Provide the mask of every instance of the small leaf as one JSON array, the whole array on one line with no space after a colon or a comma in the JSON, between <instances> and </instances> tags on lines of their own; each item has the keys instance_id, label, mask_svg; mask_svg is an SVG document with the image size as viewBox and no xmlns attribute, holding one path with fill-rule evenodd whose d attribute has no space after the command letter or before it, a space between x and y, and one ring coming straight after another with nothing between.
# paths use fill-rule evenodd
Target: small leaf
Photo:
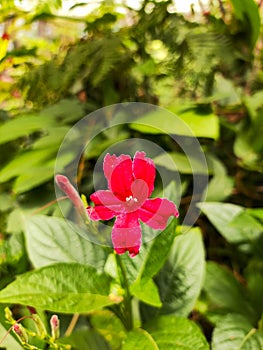
<instances>
[{"instance_id":1,"label":"small leaf","mask_svg":"<svg viewBox=\"0 0 263 350\"><path fill-rule=\"evenodd\" d=\"M110 282L109 278L104 274L99 274L95 268L90 266L73 263L58 263L58 264L47 266L18 276L16 280L10 284L0 292L0 303L7 303L29 305L44 310L49 310L54 312L71 313L82 313L97 310L103 307L111 305L121 301L120 297L109 296Z\"/></svg>"},{"instance_id":2,"label":"small leaf","mask_svg":"<svg viewBox=\"0 0 263 350\"><path fill-rule=\"evenodd\" d=\"M102 270L106 257L104 252L101 246L93 244L89 240L84 238L78 233L79 229L75 224L62 218L50 217L41 215L31 217L26 220L25 229L26 245L29 257L35 267L40 267L53 264L57 262L78 262L82 264L94 265L98 270Z\"/></svg>"},{"instance_id":3,"label":"small leaf","mask_svg":"<svg viewBox=\"0 0 263 350\"><path fill-rule=\"evenodd\" d=\"M209 346L205 338L200 329L194 322L189 320L185 318L168 315L170 316L162 316L153 320L145 325L145 328L150 334L157 344L160 350L209 350Z\"/></svg>"},{"instance_id":4,"label":"small leaf","mask_svg":"<svg viewBox=\"0 0 263 350\"><path fill-rule=\"evenodd\" d=\"M150 279L146 281L142 281L131 286L131 291L132 295L136 296L137 298L145 303L155 307L161 307L162 303L160 299L158 289L154 282Z\"/></svg>"},{"instance_id":5,"label":"small leaf","mask_svg":"<svg viewBox=\"0 0 263 350\"><path fill-rule=\"evenodd\" d=\"M159 350L158 346L152 337L146 330L137 328L139 329L134 329L133 331L129 332L123 344L122 350L135 350L139 343L140 349L147 350Z\"/></svg>"}]
</instances>

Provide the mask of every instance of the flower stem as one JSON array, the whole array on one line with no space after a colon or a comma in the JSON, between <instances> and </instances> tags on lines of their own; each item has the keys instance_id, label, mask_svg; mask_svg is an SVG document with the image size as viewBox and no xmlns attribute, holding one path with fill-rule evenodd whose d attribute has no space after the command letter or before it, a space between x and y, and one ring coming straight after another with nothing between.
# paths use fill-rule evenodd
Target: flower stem
<instances>
[{"instance_id":1,"label":"flower stem","mask_svg":"<svg viewBox=\"0 0 263 350\"><path fill-rule=\"evenodd\" d=\"M130 292L129 285L129 283L127 277L126 269L120 256L121 255L115 254L116 260L117 265L120 271L120 277L122 285L125 290L125 294L123 303L124 309L125 322L124 326L128 331L133 329L133 322L132 301L132 296Z\"/></svg>"}]
</instances>

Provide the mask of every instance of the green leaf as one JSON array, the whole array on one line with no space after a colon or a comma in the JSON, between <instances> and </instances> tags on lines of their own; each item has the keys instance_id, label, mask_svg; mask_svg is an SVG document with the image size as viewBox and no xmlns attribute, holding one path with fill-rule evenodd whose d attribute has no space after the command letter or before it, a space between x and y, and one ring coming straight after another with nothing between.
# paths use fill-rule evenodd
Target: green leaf
<instances>
[{"instance_id":1,"label":"green leaf","mask_svg":"<svg viewBox=\"0 0 263 350\"><path fill-rule=\"evenodd\" d=\"M17 154L15 158L11 160L8 164L1 169L0 174L0 182L4 182L9 180L14 177L25 174L25 172L30 173L31 169L37 167L38 165L40 170L40 166L43 166L43 163L48 160L55 155L57 150L53 148L47 148L49 149L32 150L25 152L21 154ZM40 173L39 175L41 175L41 171Z\"/></svg>"},{"instance_id":2,"label":"green leaf","mask_svg":"<svg viewBox=\"0 0 263 350\"><path fill-rule=\"evenodd\" d=\"M110 282L109 278L104 274L97 272L96 268L90 266L73 263L58 263L58 264L47 266L24 274L17 277L17 279L0 292L0 303L7 303L29 305L44 310L49 310L54 312L71 313L82 313L94 311L121 301L118 296L109 296Z\"/></svg>"},{"instance_id":3,"label":"green leaf","mask_svg":"<svg viewBox=\"0 0 263 350\"><path fill-rule=\"evenodd\" d=\"M92 243L87 239L83 238L79 233L79 229L74 223L61 218L51 217L41 215L40 215L27 218L25 225L25 229L26 245L29 257L35 267L40 267L53 264L57 262L77 262L94 266L99 270L102 270L106 257L102 247Z\"/></svg>"},{"instance_id":4,"label":"green leaf","mask_svg":"<svg viewBox=\"0 0 263 350\"><path fill-rule=\"evenodd\" d=\"M90 321L92 328L97 330L110 344L112 348L117 350L121 348L122 341L126 338L126 331L123 324L117 316L112 312L106 309L103 310L99 310L94 313L90 314Z\"/></svg>"},{"instance_id":5,"label":"green leaf","mask_svg":"<svg viewBox=\"0 0 263 350\"><path fill-rule=\"evenodd\" d=\"M201 232L199 228L192 228L186 233L175 238L168 260L159 273L156 278L156 282L158 287L163 305L159 312L163 314L172 313L183 316L187 316L192 310L200 293L204 279L205 271L205 254Z\"/></svg>"},{"instance_id":6,"label":"green leaf","mask_svg":"<svg viewBox=\"0 0 263 350\"><path fill-rule=\"evenodd\" d=\"M167 113L167 111L163 113L159 110L147 114L139 118L129 126L134 129L144 133L159 134L176 134L186 136L205 137L214 139L218 139L219 129L219 124L217 116L212 113L201 111L197 106L191 106L183 108L177 108L179 106L170 108L171 113Z\"/></svg>"},{"instance_id":7,"label":"green leaf","mask_svg":"<svg viewBox=\"0 0 263 350\"><path fill-rule=\"evenodd\" d=\"M103 337L96 331L93 329L84 328L77 330L69 337L66 337L61 340L61 339L58 341L63 343L72 345L74 349L96 350L110 350L110 346L109 345Z\"/></svg>"},{"instance_id":8,"label":"green leaf","mask_svg":"<svg viewBox=\"0 0 263 350\"><path fill-rule=\"evenodd\" d=\"M232 192L234 187L234 179L227 175L227 173L224 164L215 157L214 157L210 155L209 156L210 163L212 163L212 167L213 177L209 182L206 195L206 201L222 201L226 199Z\"/></svg>"},{"instance_id":9,"label":"green leaf","mask_svg":"<svg viewBox=\"0 0 263 350\"><path fill-rule=\"evenodd\" d=\"M190 155L186 155L182 153L178 153L173 152L173 153L166 152L161 154L155 158L154 159L155 164L159 166L162 166L168 169L168 170L175 171L185 174L208 174L209 171L206 164L200 159L191 157Z\"/></svg>"},{"instance_id":10,"label":"green leaf","mask_svg":"<svg viewBox=\"0 0 263 350\"><path fill-rule=\"evenodd\" d=\"M122 350L132 350L136 349L136 347L140 346L140 349L147 350L159 350L158 346L152 337L146 330L137 328L139 329L134 329L133 331L129 332L123 344Z\"/></svg>"},{"instance_id":11,"label":"green leaf","mask_svg":"<svg viewBox=\"0 0 263 350\"><path fill-rule=\"evenodd\" d=\"M157 274L163 265L167 258L172 245L172 243L176 235L175 229L176 225L176 219L173 219L167 228L157 236L154 239L151 245L148 250L143 262L140 268L138 276L134 284L142 282L143 284Z\"/></svg>"},{"instance_id":12,"label":"green leaf","mask_svg":"<svg viewBox=\"0 0 263 350\"><path fill-rule=\"evenodd\" d=\"M225 203L209 202L211 203L201 203L198 205L211 222L226 240L231 243L246 243L250 245L254 241L258 239L262 232L263 227L258 220L253 217L245 208L233 204Z\"/></svg>"},{"instance_id":13,"label":"green leaf","mask_svg":"<svg viewBox=\"0 0 263 350\"><path fill-rule=\"evenodd\" d=\"M19 117L9 121L4 124L0 127L0 145L10 141L15 140L20 137L29 135L36 131L42 130L54 125L54 121L50 118L42 116L32 115L20 115Z\"/></svg>"},{"instance_id":14,"label":"green leaf","mask_svg":"<svg viewBox=\"0 0 263 350\"><path fill-rule=\"evenodd\" d=\"M245 271L245 276L247 284L248 291L251 302L253 304L256 311L258 315L258 318L260 318L263 312L263 297L262 299L263 291L263 268L262 253L261 251L260 259L259 261L254 259L251 259L248 266Z\"/></svg>"},{"instance_id":15,"label":"green leaf","mask_svg":"<svg viewBox=\"0 0 263 350\"><path fill-rule=\"evenodd\" d=\"M209 346L205 338L200 329L194 322L189 320L185 318L168 315L170 316L162 316L153 320L145 325L145 329L149 332L152 337L157 344L159 349L162 350L209 350Z\"/></svg>"},{"instance_id":16,"label":"green leaf","mask_svg":"<svg viewBox=\"0 0 263 350\"><path fill-rule=\"evenodd\" d=\"M23 193L32 189L48 181L54 177L54 167L52 166L38 165L40 166L33 167L29 170L25 171L24 173L17 177L17 178L14 183L13 189L14 193L18 194Z\"/></svg>"},{"instance_id":17,"label":"green leaf","mask_svg":"<svg viewBox=\"0 0 263 350\"><path fill-rule=\"evenodd\" d=\"M228 314L219 321L214 330L212 340L212 350L231 350L235 349L240 350L261 350L263 345L263 332L257 331L253 327L251 323L243 316L238 314Z\"/></svg>"},{"instance_id":18,"label":"green leaf","mask_svg":"<svg viewBox=\"0 0 263 350\"><path fill-rule=\"evenodd\" d=\"M225 312L229 312L238 313L244 315L247 319L249 321L253 323L257 317L256 312L250 303L247 296L244 288L236 279L231 272L215 263L211 262L207 263L206 277L204 285L204 289L207 294L212 306L216 308Z\"/></svg>"},{"instance_id":19,"label":"green leaf","mask_svg":"<svg viewBox=\"0 0 263 350\"><path fill-rule=\"evenodd\" d=\"M231 0L232 3L234 7L236 18L244 22L244 26L249 32L251 40L251 44L252 48L253 48L258 38L260 32L261 22L258 6L254 0ZM250 28L247 28L247 20L249 20L249 22Z\"/></svg>"},{"instance_id":20,"label":"green leaf","mask_svg":"<svg viewBox=\"0 0 263 350\"><path fill-rule=\"evenodd\" d=\"M84 110L85 105L75 98L70 98L72 99L63 99L56 103L43 109L40 113L40 115L50 119L53 118L54 120L57 119L58 121L62 121L64 124L78 120L84 117L85 115L85 108Z\"/></svg>"},{"instance_id":21,"label":"green leaf","mask_svg":"<svg viewBox=\"0 0 263 350\"><path fill-rule=\"evenodd\" d=\"M139 283L135 283L135 284L131 286L131 291L132 295L136 296L137 298L145 303L155 307L161 307L162 305L159 294L158 289L154 282L150 279L145 281L144 280Z\"/></svg>"}]
</instances>

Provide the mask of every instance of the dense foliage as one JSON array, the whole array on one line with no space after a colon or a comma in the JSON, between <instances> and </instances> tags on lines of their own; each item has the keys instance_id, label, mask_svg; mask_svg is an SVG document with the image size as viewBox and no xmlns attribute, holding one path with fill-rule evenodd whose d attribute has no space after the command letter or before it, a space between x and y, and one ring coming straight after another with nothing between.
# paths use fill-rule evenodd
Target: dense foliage
<instances>
[{"instance_id":1,"label":"dense foliage","mask_svg":"<svg viewBox=\"0 0 263 350\"><path fill-rule=\"evenodd\" d=\"M176 12L171 1L144 0L139 11L111 1L103 2L86 16L78 17L60 14L61 1L39 1L28 12L15 1L5 0L0 5L2 35L0 39L0 251L0 334L3 338L9 328L10 333L0 344L7 349L87 349L98 350L161 349L259 350L263 348L263 192L262 183L263 161L263 74L261 8L254 0L237 0L213 1L200 12L184 16ZM54 170L71 173L75 155L69 147L56 165L57 154L65 136L75 123L87 115L103 107L125 102L151 103L174 113L192 130L190 135L178 127L178 118L168 120L158 113L142 116L138 122L106 128L87 121L87 131L100 130L81 156L76 181L79 191L87 197L94 191L92 180L94 165L103 152L120 141L131 139L144 139L159 145L174 162L180 174L181 185L177 183L172 165L161 153L153 160L170 178L165 191L179 208L180 216L152 241L146 242L136 258L114 254L112 248L96 244L75 231L76 211L70 209L69 200L61 196L59 203L64 203L70 217L65 219L57 202L54 189ZM193 227L187 228L184 219L193 202L193 180L203 181L208 175L209 181L207 188L202 188L194 199L195 213L201 212ZM208 164L208 173L193 155L191 161L169 134L191 150L197 137ZM85 230L92 235L97 226L88 223ZM55 321L52 314L58 314L60 322L60 336ZM75 3L71 10L82 8L83 3ZM156 193L162 190L161 182L156 182ZM136 151L136 142L131 149L132 156ZM143 234L148 235L147 227L143 225ZM153 127L145 127L146 122Z\"/></svg>"}]
</instances>

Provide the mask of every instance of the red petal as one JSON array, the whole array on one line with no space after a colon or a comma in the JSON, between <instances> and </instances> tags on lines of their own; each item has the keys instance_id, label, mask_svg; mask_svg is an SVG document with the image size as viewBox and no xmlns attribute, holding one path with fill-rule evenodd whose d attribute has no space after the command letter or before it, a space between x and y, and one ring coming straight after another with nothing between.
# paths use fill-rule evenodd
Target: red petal
<instances>
[{"instance_id":1,"label":"red petal","mask_svg":"<svg viewBox=\"0 0 263 350\"><path fill-rule=\"evenodd\" d=\"M145 223L151 227L155 229L164 229L170 216L178 217L179 215L176 205L172 202L167 199L159 198L154 199L148 199L137 212L140 219Z\"/></svg>"},{"instance_id":2,"label":"red petal","mask_svg":"<svg viewBox=\"0 0 263 350\"><path fill-rule=\"evenodd\" d=\"M112 218L118 214L120 212L124 211L123 203L115 197L111 191L109 191L99 190L91 195L90 198L94 203L96 207L88 207L87 211L90 218L90 219L95 220L108 220Z\"/></svg>"},{"instance_id":3,"label":"red petal","mask_svg":"<svg viewBox=\"0 0 263 350\"><path fill-rule=\"evenodd\" d=\"M130 257L136 256L139 252L141 244L141 228L136 214L132 213L118 215L114 224L112 232L112 241L114 249L117 254L122 254L129 250Z\"/></svg>"},{"instance_id":4,"label":"red petal","mask_svg":"<svg viewBox=\"0 0 263 350\"><path fill-rule=\"evenodd\" d=\"M147 183L148 187L148 197L150 196L154 188L155 175L156 173L155 166L153 160L149 158L145 157L145 153L143 152L136 152L136 153L133 160L133 170L134 178L137 179L141 179L145 181Z\"/></svg>"},{"instance_id":5,"label":"red petal","mask_svg":"<svg viewBox=\"0 0 263 350\"><path fill-rule=\"evenodd\" d=\"M133 181L132 165L132 161L129 155L121 155L118 157L114 155L107 154L104 159L103 170L106 177L108 181L108 185L111 190L116 197L123 201L132 194L131 191L131 185Z\"/></svg>"}]
</instances>

